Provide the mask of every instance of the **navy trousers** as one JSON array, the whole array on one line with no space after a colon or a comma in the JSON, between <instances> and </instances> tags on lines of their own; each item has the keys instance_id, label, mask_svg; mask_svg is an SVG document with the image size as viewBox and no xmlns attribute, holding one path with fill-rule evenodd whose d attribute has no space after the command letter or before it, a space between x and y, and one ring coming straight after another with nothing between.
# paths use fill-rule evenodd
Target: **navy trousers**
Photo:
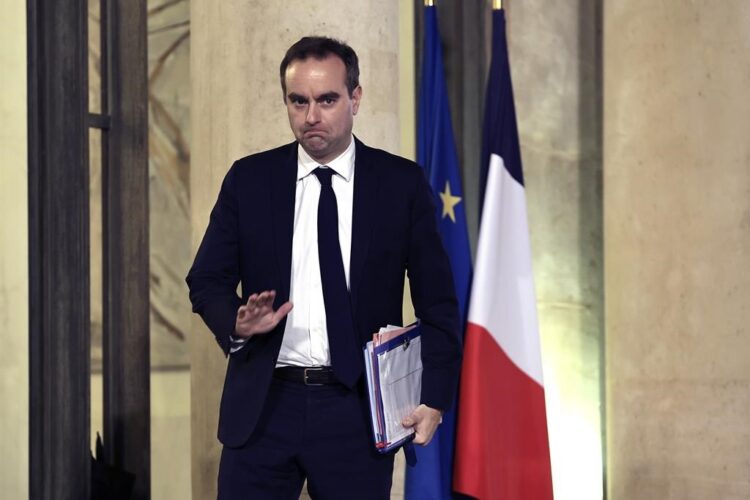
<instances>
[{"instance_id":1,"label":"navy trousers","mask_svg":"<svg viewBox=\"0 0 750 500\"><path fill-rule=\"evenodd\" d=\"M305 478L312 500L360 499L385 500L390 498L394 454L380 454L375 450L370 427L366 393L361 383L352 390L342 385L310 386L274 378L259 421L249 441L241 448L223 448L218 479L218 500L275 499L298 500Z\"/></svg>"}]
</instances>

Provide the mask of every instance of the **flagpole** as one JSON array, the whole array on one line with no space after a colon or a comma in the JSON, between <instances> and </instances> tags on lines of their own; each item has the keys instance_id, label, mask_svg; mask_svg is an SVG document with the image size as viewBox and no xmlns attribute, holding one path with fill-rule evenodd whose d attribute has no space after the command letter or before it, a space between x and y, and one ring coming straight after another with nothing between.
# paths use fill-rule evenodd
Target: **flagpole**
<instances>
[{"instance_id":1,"label":"flagpole","mask_svg":"<svg viewBox=\"0 0 750 500\"><path fill-rule=\"evenodd\" d=\"M492 6L493 10L501 10L502 8L502 0L493 0L492 2Z\"/></svg>"}]
</instances>

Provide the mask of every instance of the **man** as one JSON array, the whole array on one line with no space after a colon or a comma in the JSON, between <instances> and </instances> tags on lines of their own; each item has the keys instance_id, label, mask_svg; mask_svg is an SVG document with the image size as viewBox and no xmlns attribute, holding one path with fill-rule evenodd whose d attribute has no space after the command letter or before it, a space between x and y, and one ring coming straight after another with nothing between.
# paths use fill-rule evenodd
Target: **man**
<instances>
[{"instance_id":1,"label":"man","mask_svg":"<svg viewBox=\"0 0 750 500\"><path fill-rule=\"evenodd\" d=\"M431 191L420 168L412 162L364 145L352 136L352 126L362 98L357 55L348 45L326 37L305 37L290 47L280 66L281 87L296 142L238 160L227 173L205 235L187 279L194 311L201 315L229 359L220 413L218 438L224 444L219 473L219 498L298 498L305 478L312 498L389 498L394 455L375 451L363 378L363 345L381 326L400 323L405 270L409 275L415 312L422 322L423 402L403 424L416 430L415 444L428 443L455 393L460 363L460 342L457 305L449 265L435 225L435 211ZM241 282L242 300L235 293Z\"/></svg>"}]
</instances>

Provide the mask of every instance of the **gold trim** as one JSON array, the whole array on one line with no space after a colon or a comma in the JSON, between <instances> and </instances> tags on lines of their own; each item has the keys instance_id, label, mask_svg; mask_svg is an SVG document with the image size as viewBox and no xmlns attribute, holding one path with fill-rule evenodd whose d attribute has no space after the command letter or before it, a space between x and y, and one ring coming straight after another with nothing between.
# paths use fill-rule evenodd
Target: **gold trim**
<instances>
[{"instance_id":1,"label":"gold trim","mask_svg":"<svg viewBox=\"0 0 750 500\"><path fill-rule=\"evenodd\" d=\"M501 10L502 8L502 0L492 0L492 6L493 10Z\"/></svg>"},{"instance_id":2,"label":"gold trim","mask_svg":"<svg viewBox=\"0 0 750 500\"><path fill-rule=\"evenodd\" d=\"M424 6L429 7L435 6L434 5L434 0L424 0Z\"/></svg>"}]
</instances>

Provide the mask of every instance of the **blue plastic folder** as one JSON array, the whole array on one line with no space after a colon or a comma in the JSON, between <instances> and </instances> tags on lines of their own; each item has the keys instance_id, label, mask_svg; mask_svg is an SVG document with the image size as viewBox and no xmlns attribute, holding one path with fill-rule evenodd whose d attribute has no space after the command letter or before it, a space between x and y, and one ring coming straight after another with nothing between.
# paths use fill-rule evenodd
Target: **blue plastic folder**
<instances>
[{"instance_id":1,"label":"blue plastic folder","mask_svg":"<svg viewBox=\"0 0 750 500\"><path fill-rule=\"evenodd\" d=\"M379 452L385 453L399 447L412 440L414 436L414 429L405 428L401 423L405 417L409 416L419 404L421 393L422 370L421 351L421 330L418 323L405 327L383 327L364 348L365 367L375 446Z\"/></svg>"}]
</instances>

